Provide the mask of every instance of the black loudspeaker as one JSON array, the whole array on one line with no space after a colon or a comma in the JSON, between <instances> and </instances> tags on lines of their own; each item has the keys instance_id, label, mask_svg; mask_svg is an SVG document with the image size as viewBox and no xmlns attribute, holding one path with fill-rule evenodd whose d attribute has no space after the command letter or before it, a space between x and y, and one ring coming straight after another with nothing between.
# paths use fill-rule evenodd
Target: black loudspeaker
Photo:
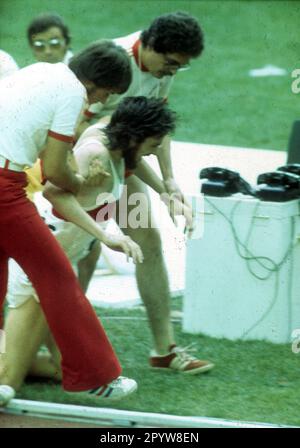
<instances>
[{"instance_id":1,"label":"black loudspeaker","mask_svg":"<svg viewBox=\"0 0 300 448\"><path fill-rule=\"evenodd\" d=\"M300 121L298 120L293 123L293 125L292 130L290 136L288 146L288 152L287 163L290 164L296 164L300 163Z\"/></svg>"}]
</instances>

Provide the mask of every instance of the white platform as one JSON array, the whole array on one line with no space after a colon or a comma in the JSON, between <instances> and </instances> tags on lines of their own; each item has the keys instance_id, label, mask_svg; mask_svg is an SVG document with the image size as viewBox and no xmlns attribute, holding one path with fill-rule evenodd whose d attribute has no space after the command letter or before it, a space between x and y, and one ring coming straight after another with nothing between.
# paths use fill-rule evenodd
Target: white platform
<instances>
[{"instance_id":1,"label":"white platform","mask_svg":"<svg viewBox=\"0 0 300 448\"><path fill-rule=\"evenodd\" d=\"M300 229L299 200L295 200L281 203L260 201L251 197L238 194L227 198L205 197L205 213L198 218L204 221L204 230L202 239L188 241L187 250L186 288L184 302L183 329L190 333L203 333L216 338L266 340L276 343L287 343L291 341L292 330L300 328L300 278L298 274L300 267L300 247L299 243Z\"/></svg>"},{"instance_id":2,"label":"white platform","mask_svg":"<svg viewBox=\"0 0 300 448\"><path fill-rule=\"evenodd\" d=\"M273 170L286 163L286 151L263 150L179 142L172 142L172 156L174 173L178 183L186 194L193 195L199 192L199 173L202 168L212 166L222 166L239 172L247 181L255 183L259 173ZM95 276L91 283L87 294L93 304L101 306L127 307L141 303L136 285L133 265L126 264L121 254L113 253L111 259L124 275L113 275ZM183 222L178 230L174 227L159 199L155 193L151 192L155 215L160 217L159 221L165 224L160 228L162 237L164 252L169 274L172 294L176 295L181 293L185 287L185 242L182 232ZM158 161L153 155L146 159L159 174ZM104 267L103 262L100 261L100 267Z\"/></svg>"}]
</instances>

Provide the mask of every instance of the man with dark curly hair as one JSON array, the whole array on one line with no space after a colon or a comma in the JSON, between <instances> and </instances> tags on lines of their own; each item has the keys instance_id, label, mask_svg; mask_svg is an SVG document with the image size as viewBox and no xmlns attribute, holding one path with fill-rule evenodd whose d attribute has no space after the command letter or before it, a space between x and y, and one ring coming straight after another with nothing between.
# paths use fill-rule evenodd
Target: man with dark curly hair
<instances>
[{"instance_id":1,"label":"man with dark curly hair","mask_svg":"<svg viewBox=\"0 0 300 448\"><path fill-rule=\"evenodd\" d=\"M197 19L184 12L179 11L158 16L146 30L137 32L126 37L115 39L116 43L126 49L130 57L133 76L129 89L122 96L112 95L105 105L97 104L92 105L86 113L87 120L98 118L108 119L123 96L135 96L142 95L149 97L162 98L166 100L175 74L188 68L191 59L199 57L204 49L203 34ZM197 374L210 370L214 365L210 362L200 360L191 355L184 349L176 346L170 318L170 293L168 276L162 252L161 239L157 226L151 226L147 228L123 228L124 232L141 246L144 256L144 263L136 267L136 274L139 291L147 311L154 342L154 349L150 356L150 365L153 367L179 371L186 374ZM177 207L177 213L181 215L187 203L174 178L170 154L170 137L166 136L163 141L161 149L157 154L162 176L162 183L166 193L173 194L183 206L181 211ZM147 216L148 222L154 223L149 198L145 184L141 179L148 179L147 165L145 161L139 168L139 177L130 174L126 179L128 199L133 194L143 192L149 200L142 213ZM187 220L187 230L191 232L193 225L192 220ZM128 203L127 212L129 217L133 207ZM86 127L88 123L83 123L82 130Z\"/></svg>"},{"instance_id":2,"label":"man with dark curly hair","mask_svg":"<svg viewBox=\"0 0 300 448\"><path fill-rule=\"evenodd\" d=\"M179 71L187 70L189 67L190 60L200 56L204 48L204 40L202 31L196 19L188 14L180 11L173 13L165 14L155 19L146 30L137 32L121 38L113 39L116 43L126 49L131 59L133 75L132 81L130 87L122 97L129 96L145 95L147 97L158 97L167 98L174 75ZM91 106L86 114L87 118L99 118L107 115L111 115L120 101L120 96L112 96L108 102L104 106L98 103Z\"/></svg>"}]
</instances>

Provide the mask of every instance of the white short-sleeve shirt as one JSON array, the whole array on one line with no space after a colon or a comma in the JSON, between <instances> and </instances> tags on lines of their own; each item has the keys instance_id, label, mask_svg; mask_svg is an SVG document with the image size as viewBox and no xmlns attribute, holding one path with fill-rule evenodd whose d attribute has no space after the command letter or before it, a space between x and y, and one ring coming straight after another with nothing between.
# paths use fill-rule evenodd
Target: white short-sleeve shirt
<instances>
[{"instance_id":1,"label":"white short-sleeve shirt","mask_svg":"<svg viewBox=\"0 0 300 448\"><path fill-rule=\"evenodd\" d=\"M158 98L167 98L173 78L173 76L166 76L160 79L156 78L148 71L143 67L139 58L139 47L141 44L140 38L141 30L127 36L115 39L114 42L126 50L131 60L132 76L132 81L127 91L121 95L110 95L106 103L105 104L97 103L91 105L85 115L91 118L93 117L98 118L102 117L106 115L111 115L116 108L118 104L124 97L135 96L145 96L149 98L153 97Z\"/></svg>"},{"instance_id":2,"label":"white short-sleeve shirt","mask_svg":"<svg viewBox=\"0 0 300 448\"><path fill-rule=\"evenodd\" d=\"M17 64L13 58L9 54L2 50L0 50L0 79L2 79L10 75L15 72L19 69Z\"/></svg>"},{"instance_id":3,"label":"white short-sleeve shirt","mask_svg":"<svg viewBox=\"0 0 300 448\"><path fill-rule=\"evenodd\" d=\"M63 60L61 61L65 64L68 65L70 61L73 56L73 52L71 50L67 50L67 52L66 52Z\"/></svg>"},{"instance_id":4,"label":"white short-sleeve shirt","mask_svg":"<svg viewBox=\"0 0 300 448\"><path fill-rule=\"evenodd\" d=\"M14 74L0 81L0 155L15 163L26 166L32 166L35 162L44 146L48 135L62 141L72 142L75 130L84 107L86 107L86 90L71 70L63 63L52 64L48 63L36 63L18 71Z\"/></svg>"}]
</instances>

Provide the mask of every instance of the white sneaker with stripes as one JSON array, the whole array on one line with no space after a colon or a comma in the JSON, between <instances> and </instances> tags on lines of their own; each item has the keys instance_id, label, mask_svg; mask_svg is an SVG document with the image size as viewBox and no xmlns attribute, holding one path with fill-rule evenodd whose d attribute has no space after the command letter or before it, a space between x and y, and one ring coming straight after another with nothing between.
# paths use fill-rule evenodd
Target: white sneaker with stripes
<instances>
[{"instance_id":1,"label":"white sneaker with stripes","mask_svg":"<svg viewBox=\"0 0 300 448\"><path fill-rule=\"evenodd\" d=\"M136 391L138 386L135 380L121 376L120 375L117 379L106 385L93 389L88 392L92 397L93 395L106 402L119 400L126 397Z\"/></svg>"}]
</instances>

